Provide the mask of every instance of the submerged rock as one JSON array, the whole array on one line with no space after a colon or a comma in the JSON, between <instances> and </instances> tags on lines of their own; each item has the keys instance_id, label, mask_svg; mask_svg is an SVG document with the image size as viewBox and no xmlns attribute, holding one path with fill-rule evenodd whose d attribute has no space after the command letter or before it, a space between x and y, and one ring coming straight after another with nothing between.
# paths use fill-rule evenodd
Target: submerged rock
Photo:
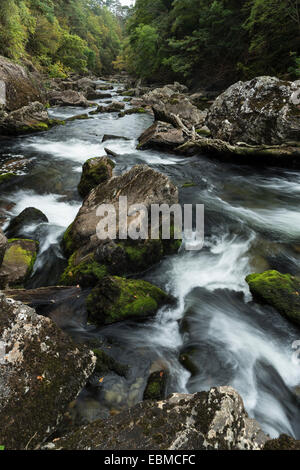
<instances>
[{"instance_id":1,"label":"submerged rock","mask_svg":"<svg viewBox=\"0 0 300 470\"><path fill-rule=\"evenodd\" d=\"M84 163L83 168L82 174L80 182L78 186L78 192L83 198L88 195L93 188L100 184L105 182L112 177L112 171L115 165L109 158L105 157L95 157L88 160Z\"/></svg>"},{"instance_id":2,"label":"submerged rock","mask_svg":"<svg viewBox=\"0 0 300 470\"><path fill-rule=\"evenodd\" d=\"M77 345L56 326L50 319L37 315L34 309L9 299L0 293L0 362L1 366L0 387L0 442L7 450L34 449L53 433L60 421L65 410L70 402L75 399L94 370L96 359L92 352L81 345Z\"/></svg>"},{"instance_id":3,"label":"submerged rock","mask_svg":"<svg viewBox=\"0 0 300 470\"><path fill-rule=\"evenodd\" d=\"M102 139L102 142L105 142L109 140L122 140L129 141L130 139L126 137L122 136L107 134L105 134Z\"/></svg>"},{"instance_id":4,"label":"submerged rock","mask_svg":"<svg viewBox=\"0 0 300 470\"><path fill-rule=\"evenodd\" d=\"M38 245L36 241L23 239L9 239L0 270L0 283L1 287L21 287L28 279L31 275L37 254Z\"/></svg>"},{"instance_id":5,"label":"submerged rock","mask_svg":"<svg viewBox=\"0 0 300 470\"><path fill-rule=\"evenodd\" d=\"M35 225L48 222L48 219L44 213L38 209L32 207L28 207L22 211L19 215L15 217L11 220L7 229L6 230L6 236L9 238L13 238L20 237L20 238L28 236L26 232L26 226Z\"/></svg>"},{"instance_id":6,"label":"submerged rock","mask_svg":"<svg viewBox=\"0 0 300 470\"><path fill-rule=\"evenodd\" d=\"M143 319L149 316L153 316L158 310L163 305L171 302L171 298L161 289L143 280L135 280L116 277L105 277L92 291L87 300L87 308L90 320L100 326L113 323L127 319Z\"/></svg>"},{"instance_id":7,"label":"submerged rock","mask_svg":"<svg viewBox=\"0 0 300 470\"><path fill-rule=\"evenodd\" d=\"M275 270L271 270L258 274L252 274L247 276L246 280L255 301L270 305L276 309L279 313L293 322L300 325L300 281L295 277L288 274L283 274Z\"/></svg>"},{"instance_id":8,"label":"submerged rock","mask_svg":"<svg viewBox=\"0 0 300 470\"><path fill-rule=\"evenodd\" d=\"M280 144L291 141L300 141L300 81L290 82L273 77L264 76L255 78L247 82L238 82L231 86L215 100L209 111L206 123L214 138L234 143L242 141L248 144L265 144L269 145Z\"/></svg>"},{"instance_id":9,"label":"submerged rock","mask_svg":"<svg viewBox=\"0 0 300 470\"><path fill-rule=\"evenodd\" d=\"M172 124L156 121L151 127L144 131L142 135L139 138L139 143L138 148L142 150L149 148L155 148L168 150L172 150L182 145L186 140L183 133L182 129L175 128Z\"/></svg>"},{"instance_id":10,"label":"submerged rock","mask_svg":"<svg viewBox=\"0 0 300 470\"><path fill-rule=\"evenodd\" d=\"M148 379L146 387L144 392L143 399L146 400L153 400L157 401L165 399L166 389L167 374L166 370L161 370L157 371L151 373Z\"/></svg>"},{"instance_id":11,"label":"submerged rock","mask_svg":"<svg viewBox=\"0 0 300 470\"><path fill-rule=\"evenodd\" d=\"M260 450L269 439L262 431L256 421L248 417L242 400L238 393L231 387L212 388L209 392L197 393L193 395L179 394L174 394L164 401L145 401L106 420L98 420L44 446L43 449L56 449L85 450L89 449L106 450L225 450Z\"/></svg>"}]
</instances>

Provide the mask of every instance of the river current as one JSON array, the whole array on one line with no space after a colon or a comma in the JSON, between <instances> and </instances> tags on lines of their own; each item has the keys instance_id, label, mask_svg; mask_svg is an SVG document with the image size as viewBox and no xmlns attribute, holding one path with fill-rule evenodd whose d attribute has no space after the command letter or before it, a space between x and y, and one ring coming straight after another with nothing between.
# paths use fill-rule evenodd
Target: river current
<instances>
[{"instance_id":1,"label":"river current","mask_svg":"<svg viewBox=\"0 0 300 470\"><path fill-rule=\"evenodd\" d=\"M29 159L27 168L18 179L18 184L7 185L0 197L2 207L9 206L8 219L18 214L27 207L36 207L46 214L50 223L30 227L40 241L39 255L28 288L55 285L66 263L60 248L60 242L65 229L74 219L82 203L77 191L83 163L90 157L105 155L104 146L119 154L115 159L117 175L139 163L146 163L155 169L168 175L180 189L180 203L205 204L205 243L202 251L188 252L182 248L179 253L168 257L142 276L148 280L164 288L176 297L177 305L159 310L156 317L143 323L123 322L100 329L74 324L71 333L81 340L97 338L112 357L130 367L126 378L110 372L102 382L86 388L79 397L78 408L87 420L108 415L110 410L118 410L133 405L142 399L149 371L160 365L169 369L168 392L195 392L208 389L213 386L231 385L240 393L250 416L256 418L267 433L274 437L283 432L300 439L300 407L297 392L300 381L300 361L295 360L294 341L300 340L300 331L271 308L257 305L252 300L245 278L250 273L273 269L299 275L300 243L300 172L273 168L261 169L214 161L202 155L187 158L152 150L140 151L136 149L137 138L152 123L153 117L147 114L132 114L119 119L116 113L95 114L91 119L73 121L44 133L0 141L0 161L15 157ZM81 108L53 108L49 110L51 117L62 119L83 113ZM179 363L179 355L184 352L189 353L198 370L193 376ZM126 137L130 140L112 140L101 144L104 133ZM113 98L121 101L125 98L117 93L122 85L114 85ZM188 187L182 187L187 182L195 184ZM7 201L15 203L12 208Z\"/></svg>"}]
</instances>

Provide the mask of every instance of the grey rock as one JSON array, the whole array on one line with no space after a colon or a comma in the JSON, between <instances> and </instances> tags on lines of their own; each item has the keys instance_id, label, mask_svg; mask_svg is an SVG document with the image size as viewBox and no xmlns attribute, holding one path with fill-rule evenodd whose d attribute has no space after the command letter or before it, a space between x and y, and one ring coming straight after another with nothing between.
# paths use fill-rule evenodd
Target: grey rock
<instances>
[{"instance_id":1,"label":"grey rock","mask_svg":"<svg viewBox=\"0 0 300 470\"><path fill-rule=\"evenodd\" d=\"M238 82L231 86L215 100L209 111L206 124L212 133L212 137L233 143L244 142L248 144L279 144L290 141L300 141L300 80L293 82L284 81L274 77L262 76L247 82Z\"/></svg>"},{"instance_id":2,"label":"grey rock","mask_svg":"<svg viewBox=\"0 0 300 470\"><path fill-rule=\"evenodd\" d=\"M77 345L66 335L48 318L37 315L35 310L18 302L10 300L0 293L0 340L1 352L0 361L1 365L0 386L0 442L7 449L33 449L55 431L68 405L79 393L94 370L96 359L92 352L81 345Z\"/></svg>"},{"instance_id":3,"label":"grey rock","mask_svg":"<svg viewBox=\"0 0 300 470\"><path fill-rule=\"evenodd\" d=\"M232 387L218 387L206 392L197 393L193 395L179 394L173 394L166 400L157 402L151 401L145 401L128 410L106 420L99 420L44 446L43 449L68 449L85 450L89 449L106 450L171 450L175 451L184 450L260 450L269 439L267 435L263 433L256 421L247 416L242 399Z\"/></svg>"}]
</instances>

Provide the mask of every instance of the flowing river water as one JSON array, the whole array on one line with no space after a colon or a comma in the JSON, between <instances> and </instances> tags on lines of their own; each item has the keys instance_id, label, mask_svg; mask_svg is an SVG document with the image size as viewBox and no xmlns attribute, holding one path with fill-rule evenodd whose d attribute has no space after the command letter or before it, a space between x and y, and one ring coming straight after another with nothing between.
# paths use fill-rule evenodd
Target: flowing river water
<instances>
[{"instance_id":1,"label":"flowing river water","mask_svg":"<svg viewBox=\"0 0 300 470\"><path fill-rule=\"evenodd\" d=\"M175 307L163 308L154 318L142 323L124 322L99 329L74 323L71 333L81 340L97 338L112 357L130 367L125 378L112 372L105 376L105 380L87 388L81 393L77 407L87 420L108 415L110 409L118 410L141 401L149 372L157 364L169 369L168 392L194 392L208 389L213 386L232 385L242 396L248 413L259 421L263 429L273 437L283 432L300 439L300 409L297 388L300 383L300 361L293 359L293 342L300 339L300 331L272 309L254 304L244 278L250 273L273 268L299 276L300 242L300 172L272 168L260 169L213 161L201 155L190 158L150 150L142 151L136 150L137 138L152 122L151 114L134 114L120 118L115 114L95 114L90 120L77 120L55 128L45 133L1 141L0 159L25 157L29 160L27 170L18 178L18 183L6 187L1 196L1 205L6 206L9 200L16 204L8 212L9 218L19 214L25 207L36 207L47 215L50 223L31 227L40 242L40 249L33 275L28 284L29 288L55 284L66 262L60 248L60 242L64 231L74 219L82 202L76 190L83 164L89 157L105 155L104 147L108 147L119 155L115 159L117 173L121 173L138 163L145 163L169 176L180 189L180 203L205 204L205 247L199 252L189 252L181 249L178 254L169 257L143 275L145 278L172 293L178 301ZM80 108L51 108L50 116L62 119L82 113ZM179 354L185 351L189 353L198 370L193 376L179 363ZM126 136L129 140L114 140L101 143L104 133ZM121 85L114 85L114 99L123 100L118 91ZM193 182L194 186L182 187L185 182Z\"/></svg>"}]
</instances>

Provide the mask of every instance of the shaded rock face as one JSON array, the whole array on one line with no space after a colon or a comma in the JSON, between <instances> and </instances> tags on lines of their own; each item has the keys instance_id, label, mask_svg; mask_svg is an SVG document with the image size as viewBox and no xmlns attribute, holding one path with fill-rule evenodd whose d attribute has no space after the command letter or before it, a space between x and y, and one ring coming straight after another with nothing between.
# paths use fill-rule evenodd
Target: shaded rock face
<instances>
[{"instance_id":1,"label":"shaded rock face","mask_svg":"<svg viewBox=\"0 0 300 470\"><path fill-rule=\"evenodd\" d=\"M6 231L6 236L9 238L21 237L25 238L27 236L26 231L26 226L35 225L48 222L48 219L45 214L38 209L31 207L27 207L29 208L24 209L20 214L11 220L9 225Z\"/></svg>"},{"instance_id":2,"label":"shaded rock face","mask_svg":"<svg viewBox=\"0 0 300 470\"><path fill-rule=\"evenodd\" d=\"M257 422L249 418L245 411L242 399L235 390L230 387L213 388L208 392L202 392L194 395L176 394L171 395L167 400L158 402L146 401L107 420L99 420L45 446L44 449L84 449L113 450L249 450L260 450L269 438L261 430Z\"/></svg>"},{"instance_id":3,"label":"shaded rock face","mask_svg":"<svg viewBox=\"0 0 300 470\"><path fill-rule=\"evenodd\" d=\"M14 286L19 287L23 285L29 277L33 269L34 263L36 259L38 245L34 240L13 239L8 241L8 244L4 254L2 265L0 269L0 287Z\"/></svg>"},{"instance_id":4,"label":"shaded rock face","mask_svg":"<svg viewBox=\"0 0 300 470\"><path fill-rule=\"evenodd\" d=\"M7 246L7 239L3 232L1 228L0 229L0 267L1 267L5 253Z\"/></svg>"},{"instance_id":5,"label":"shaded rock face","mask_svg":"<svg viewBox=\"0 0 300 470\"><path fill-rule=\"evenodd\" d=\"M276 78L267 77L259 77L247 82L238 82L231 86L215 100L209 111L206 124L211 131L214 138L235 143L240 141L250 144L278 144L289 141L300 141L300 81L292 82L283 81Z\"/></svg>"},{"instance_id":6,"label":"shaded rock face","mask_svg":"<svg viewBox=\"0 0 300 470\"><path fill-rule=\"evenodd\" d=\"M92 104L84 97L83 93L73 90L67 90L65 91L52 91L48 94L48 98L50 105L57 106L69 106L88 107Z\"/></svg>"},{"instance_id":7,"label":"shaded rock face","mask_svg":"<svg viewBox=\"0 0 300 470\"><path fill-rule=\"evenodd\" d=\"M56 428L69 402L73 400L81 390L94 370L96 359L92 352L82 346L77 345L56 326L49 318L38 316L33 309L15 301L7 299L4 295L0 293L0 340L1 350L0 361L1 365L0 386L0 442L7 449L34 449L36 445L42 443Z\"/></svg>"},{"instance_id":8,"label":"shaded rock face","mask_svg":"<svg viewBox=\"0 0 300 470\"><path fill-rule=\"evenodd\" d=\"M300 281L294 277L288 274L283 274L274 270L270 270L259 274L250 274L246 279L254 299L255 300L261 303L267 304L275 308L280 314L297 324L300 325Z\"/></svg>"},{"instance_id":9,"label":"shaded rock face","mask_svg":"<svg viewBox=\"0 0 300 470\"><path fill-rule=\"evenodd\" d=\"M127 196L128 207L135 204L144 204L149 213L151 204L160 204L164 203L170 205L178 203L178 190L171 182L168 177L152 169L146 165L136 165L121 176L114 177L105 183L97 186L91 192L86 198L76 218L65 234L64 239L64 246L66 251L69 255L73 253L77 250L78 258L81 259L89 253L95 253L98 248L108 242L105 240L100 240L96 233L96 228L100 220L96 213L100 204L111 204L115 207L117 218L119 220L119 196ZM126 250L130 252L130 256L135 260L135 264L138 264L149 244L156 245L160 240L140 240L132 241L133 245ZM134 246L142 244L141 251L134 250ZM135 217L132 216L127 219L130 224ZM117 225L117 239L119 228ZM159 253L160 257L163 253ZM167 240L164 242L171 242Z\"/></svg>"},{"instance_id":10,"label":"shaded rock face","mask_svg":"<svg viewBox=\"0 0 300 470\"><path fill-rule=\"evenodd\" d=\"M112 176L112 171L115 165L110 159L106 157L98 157L92 158L86 161L83 166L83 170L80 182L78 186L78 192L83 198L89 194L92 189L96 186L109 180Z\"/></svg>"},{"instance_id":11,"label":"shaded rock face","mask_svg":"<svg viewBox=\"0 0 300 470\"><path fill-rule=\"evenodd\" d=\"M183 133L182 129L175 128L173 125L165 122L156 121L150 128L146 129L143 134L139 138L139 144L138 148L142 150L149 148L156 148L161 149L172 150L183 144L186 140Z\"/></svg>"},{"instance_id":12,"label":"shaded rock face","mask_svg":"<svg viewBox=\"0 0 300 470\"><path fill-rule=\"evenodd\" d=\"M8 59L0 56L0 108L3 107L9 112L13 111L28 105L33 101L45 102L45 95L43 92L39 78L36 74L28 72L25 68L12 62Z\"/></svg>"},{"instance_id":13,"label":"shaded rock face","mask_svg":"<svg viewBox=\"0 0 300 470\"><path fill-rule=\"evenodd\" d=\"M155 119L175 125L176 122L172 116L172 114L178 115L181 120L188 128L195 127L201 127L204 123L207 113L206 111L200 111L197 107L192 104L186 96L182 94L182 90L186 91L185 86L178 84L173 85L167 85L164 87L153 90L143 96L143 100L145 104L152 106L155 115Z\"/></svg>"}]
</instances>

